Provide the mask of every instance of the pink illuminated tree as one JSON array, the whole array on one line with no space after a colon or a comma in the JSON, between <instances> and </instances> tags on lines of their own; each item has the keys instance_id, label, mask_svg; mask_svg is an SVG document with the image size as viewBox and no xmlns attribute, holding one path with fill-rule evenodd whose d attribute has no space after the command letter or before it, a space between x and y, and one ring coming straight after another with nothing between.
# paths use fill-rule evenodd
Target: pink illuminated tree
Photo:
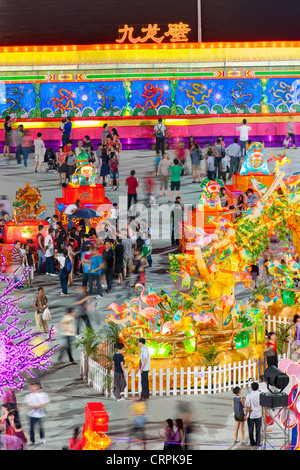
<instances>
[{"instance_id":1,"label":"pink illuminated tree","mask_svg":"<svg viewBox=\"0 0 300 470\"><path fill-rule=\"evenodd\" d=\"M0 399L4 396L7 390L12 389L21 390L28 375L34 378L33 369L47 369L51 364L50 359L54 351L58 345L48 349L38 356L35 352L39 347L50 341L55 329L51 328L49 336L46 340L39 340L40 334L35 332L34 329L28 329L28 325L32 320L25 321L23 325L20 325L20 321L25 312L20 309L18 305L22 297L16 298L14 294L16 290L22 285L24 278L27 273L25 270L20 281L15 282L13 278L12 280L0 273L0 281L6 284L6 286L0 295Z\"/></svg>"}]
</instances>

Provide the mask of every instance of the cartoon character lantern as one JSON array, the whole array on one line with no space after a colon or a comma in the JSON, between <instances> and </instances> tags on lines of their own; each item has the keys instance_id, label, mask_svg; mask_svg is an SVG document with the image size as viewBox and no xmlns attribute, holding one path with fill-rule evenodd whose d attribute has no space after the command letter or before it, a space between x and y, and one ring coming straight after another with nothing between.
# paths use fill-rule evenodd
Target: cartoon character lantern
<instances>
[{"instance_id":1,"label":"cartoon character lantern","mask_svg":"<svg viewBox=\"0 0 300 470\"><path fill-rule=\"evenodd\" d=\"M201 184L200 186L203 190L199 200L199 208L205 208L210 210L212 209L217 211L222 210L221 203L220 193L221 187L224 187L223 181L217 178L214 180L209 180L207 177Z\"/></svg>"},{"instance_id":2,"label":"cartoon character lantern","mask_svg":"<svg viewBox=\"0 0 300 470\"><path fill-rule=\"evenodd\" d=\"M264 149L264 145L258 142L253 142L247 152L243 163L241 168L240 175L259 174L269 175L271 174L268 168L265 151Z\"/></svg>"}]
</instances>

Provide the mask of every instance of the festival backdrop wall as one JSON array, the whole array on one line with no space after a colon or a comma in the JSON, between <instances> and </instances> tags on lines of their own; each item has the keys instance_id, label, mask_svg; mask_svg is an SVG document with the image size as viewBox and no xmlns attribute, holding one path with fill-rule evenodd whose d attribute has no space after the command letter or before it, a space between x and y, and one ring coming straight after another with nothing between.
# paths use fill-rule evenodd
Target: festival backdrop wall
<instances>
[{"instance_id":1,"label":"festival backdrop wall","mask_svg":"<svg viewBox=\"0 0 300 470\"><path fill-rule=\"evenodd\" d=\"M176 116L230 114L254 114L267 113L271 114L296 113L300 111L300 80L293 78L273 78L263 79L255 78L253 79L197 79L125 80L90 82L19 83L7 84L0 84L0 115L2 119L8 114L16 113L17 117L25 119L63 117L68 115L83 118L95 117L142 116Z\"/></svg>"}]
</instances>

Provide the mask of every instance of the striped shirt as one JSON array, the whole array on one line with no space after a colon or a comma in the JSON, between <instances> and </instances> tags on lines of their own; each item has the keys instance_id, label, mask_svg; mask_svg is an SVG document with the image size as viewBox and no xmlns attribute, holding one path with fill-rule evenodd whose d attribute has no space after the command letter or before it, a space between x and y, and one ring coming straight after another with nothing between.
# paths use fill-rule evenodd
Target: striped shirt
<instances>
[{"instance_id":1,"label":"striped shirt","mask_svg":"<svg viewBox=\"0 0 300 470\"><path fill-rule=\"evenodd\" d=\"M232 143L234 144L230 144L226 149L226 154L230 157L241 157L241 151L240 146L236 143Z\"/></svg>"},{"instance_id":2,"label":"striped shirt","mask_svg":"<svg viewBox=\"0 0 300 470\"><path fill-rule=\"evenodd\" d=\"M22 264L22 258L21 253L19 248L15 247L14 247L12 251L12 265L16 270L16 268L21 266Z\"/></svg>"}]
</instances>

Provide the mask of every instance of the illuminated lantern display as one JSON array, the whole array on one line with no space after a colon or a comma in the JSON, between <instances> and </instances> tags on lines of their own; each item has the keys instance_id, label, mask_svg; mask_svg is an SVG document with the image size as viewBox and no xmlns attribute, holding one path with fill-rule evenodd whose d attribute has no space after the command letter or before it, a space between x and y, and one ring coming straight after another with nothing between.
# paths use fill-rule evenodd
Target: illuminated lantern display
<instances>
[{"instance_id":1,"label":"illuminated lantern display","mask_svg":"<svg viewBox=\"0 0 300 470\"><path fill-rule=\"evenodd\" d=\"M102 218L96 217L90 220L90 226L96 227L103 218L107 217L111 202L105 195L104 187L100 184L96 184L97 172L96 166L88 163L88 155L83 151L78 156L76 164L76 169L68 186L62 188L62 198L55 198L55 211L64 226L68 226L68 220L64 212L65 208L70 204L75 204L77 200L80 200L80 207L92 209L102 214ZM74 226L80 221L75 218L74 221Z\"/></svg>"},{"instance_id":2,"label":"illuminated lantern display","mask_svg":"<svg viewBox=\"0 0 300 470\"><path fill-rule=\"evenodd\" d=\"M104 450L110 445L111 441L109 437L105 433L108 429L108 424L109 418L107 413L104 408L102 403L95 403L91 402L86 405L85 411L85 422L83 430L83 437L82 450Z\"/></svg>"},{"instance_id":3,"label":"illuminated lantern display","mask_svg":"<svg viewBox=\"0 0 300 470\"><path fill-rule=\"evenodd\" d=\"M5 223L4 228L4 243L1 244L1 250L5 260L5 266L8 267L11 265L11 256L12 246L17 240L23 243L27 243L30 241L31 246L36 247L36 236L38 232L38 226L43 224L44 228L43 234L45 237L48 224L48 222L39 220L39 217L43 216L46 212L47 207L41 204L42 195L38 187L31 187L29 183L26 183L24 188L20 188L16 193L16 197L13 205L14 209L11 221Z\"/></svg>"}]
</instances>

